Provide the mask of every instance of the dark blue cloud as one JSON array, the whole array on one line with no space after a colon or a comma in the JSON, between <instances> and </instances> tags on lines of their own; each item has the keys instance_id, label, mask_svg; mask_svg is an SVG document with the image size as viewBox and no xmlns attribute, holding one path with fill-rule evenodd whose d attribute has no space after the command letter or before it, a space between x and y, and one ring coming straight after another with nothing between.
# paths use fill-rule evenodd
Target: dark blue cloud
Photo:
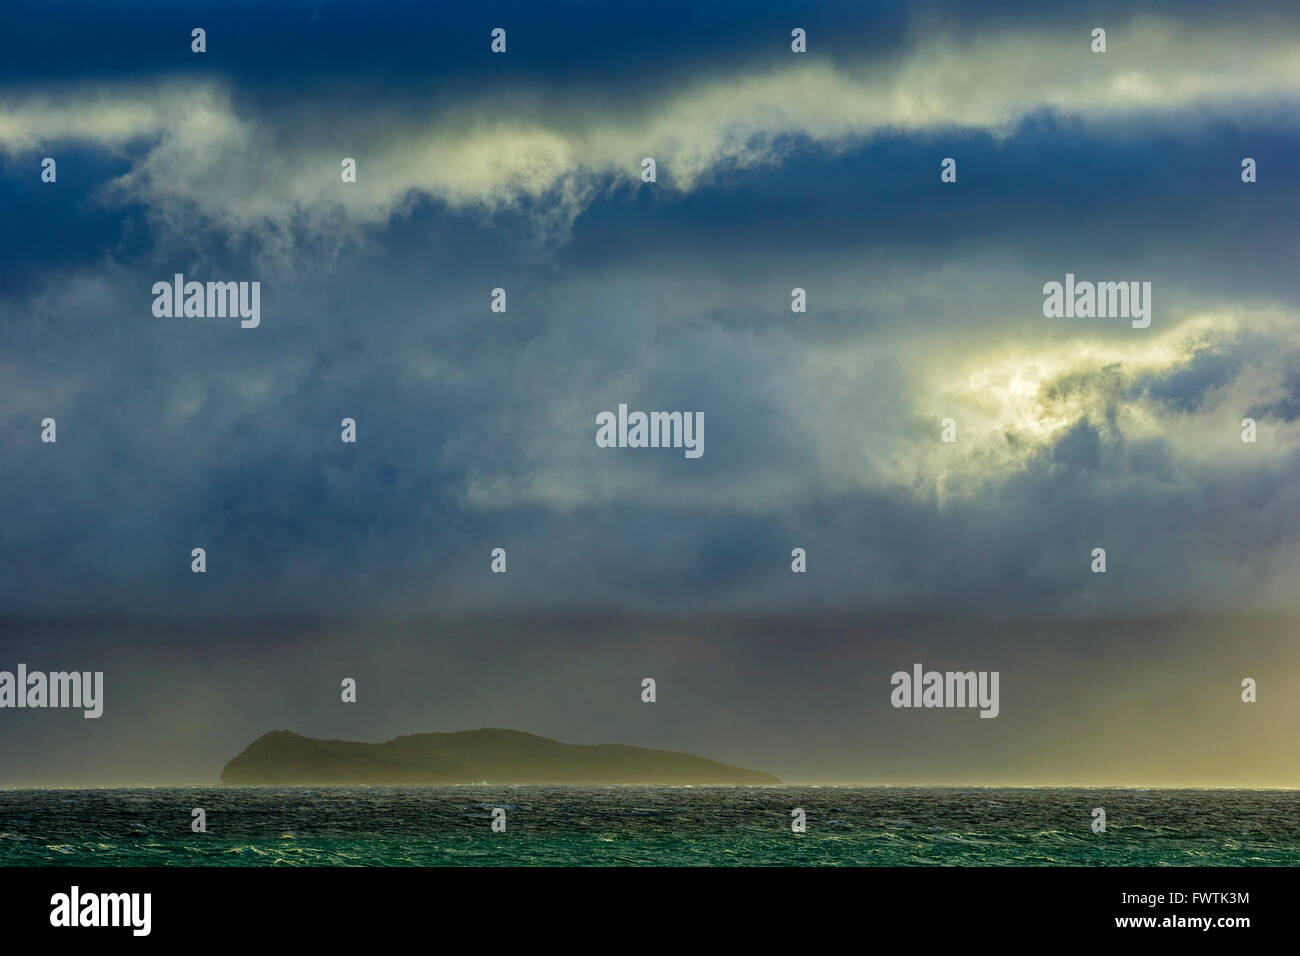
<instances>
[{"instance_id":1,"label":"dark blue cloud","mask_svg":"<svg viewBox=\"0 0 1300 956\"><path fill-rule=\"evenodd\" d=\"M1117 601L1169 603L1185 588L1187 518L1232 491L1165 442L1130 440L1116 408L1121 401L1152 400L1168 412L1195 412L1287 335L1219 339L1174 367L1129 381L1122 367L1082 369L1045 384L1047 397L1062 401L1114 390L1031 453L1014 429L982 453L1024 455L974 500L942 501L938 474L875 475L881 460L927 454L935 423L915 407L929 364L999 344L1054 343L1091 330L1041 318L1041 283L1064 276L1152 280L1160 329L1203 305L1295 304L1298 274L1290 266L1300 130L1264 109L1225 119L1191 111L1090 122L1042 109L1002 136L962 127L886 132L832 149L791 134L774 143L773 163L742 169L720 164L687 193L663 187L599 185L563 243L538 247L526 227L548 200L534 198L492 218L419 196L389 222L367 228L335 258L305 254L285 268L256 243L200 218L177 230L101 191L157 143L131 142L119 152L55 141L60 182L40 184L36 155L8 156L0 180L16 228L0 232L0 347L17 370L4 423L7 492L28 505L0 530L0 553L14 570L0 597L29 612L310 613L366 604L413 612L433 608L804 605L914 607L937 599L998 608L1068 604L1093 584L1074 574L1096 528L1168 565L1155 583L1116 585ZM16 14L23 47L0 66L7 92L85 81L213 75L233 84L237 108L275 128L327 88L343 122L375 96L399 110L435 112L469 88L601 86L598 96L644 100L703 74L787 57L788 24L807 26L818 50L847 62L895 55L911 23L949 32L1033 21L1080 29L1067 7L1007 5L976 15L882 3L846 17L830 6L571 6L560 16L526 4L445 11L435 4L373 10L297 4L176 10L159 6ZM592 442L595 412L618 404L706 410L706 457L601 455ZM152 318L151 284L180 270L193 278L262 279L264 327ZM855 373L870 389L838 396L817 368L867 341ZM1300 408L1295 376L1258 415L1292 421ZM510 548L510 588L483 574L491 546ZM1270 522L1251 500L1241 504L1241 549ZM508 57L492 60L485 32L499 20L512 32ZM806 545L817 575L791 576L789 550ZM188 53L188 26L207 26L210 53ZM43 415L59 418L58 446L35 442ZM807 287L811 311L792 320L788 291ZM1256 478L1285 504L1277 461ZM188 573L193 546L209 549L208 577ZM509 289L508 315L487 312L489 290ZM1240 183L1241 156L1259 160L1260 182ZM342 417L358 420L358 446L337 440ZM942 157L958 158L958 183L939 182Z\"/></svg>"}]
</instances>

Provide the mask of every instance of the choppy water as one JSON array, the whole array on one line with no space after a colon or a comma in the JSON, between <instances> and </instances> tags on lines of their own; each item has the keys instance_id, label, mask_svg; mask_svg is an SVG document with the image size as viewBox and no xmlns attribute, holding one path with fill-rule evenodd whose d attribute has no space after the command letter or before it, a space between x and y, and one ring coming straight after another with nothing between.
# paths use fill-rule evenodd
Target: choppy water
<instances>
[{"instance_id":1,"label":"choppy water","mask_svg":"<svg viewBox=\"0 0 1300 956\"><path fill-rule=\"evenodd\" d=\"M0 791L0 865L929 865L1300 865L1300 791L1078 790L1011 789L487 787L374 788L370 787L278 788L250 787ZM790 811L799 806L807 811L807 833L792 833ZM1090 827L1093 807L1106 809L1107 832L1094 835ZM491 808L505 806L507 831L491 833ZM191 832L191 809L206 810L208 833Z\"/></svg>"}]
</instances>

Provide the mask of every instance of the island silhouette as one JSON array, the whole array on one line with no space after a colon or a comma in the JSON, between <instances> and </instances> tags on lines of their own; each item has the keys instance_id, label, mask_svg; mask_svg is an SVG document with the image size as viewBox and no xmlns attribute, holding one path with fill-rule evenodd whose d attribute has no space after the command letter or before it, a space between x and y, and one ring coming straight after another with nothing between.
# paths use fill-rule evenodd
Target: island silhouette
<instances>
[{"instance_id":1,"label":"island silhouette","mask_svg":"<svg viewBox=\"0 0 1300 956\"><path fill-rule=\"evenodd\" d=\"M446 733L428 733L400 736L382 743L315 739L284 730L266 732L225 765L220 778L226 784L277 785L380 785L491 784L772 785L782 782L774 776L683 753L611 744L575 745L509 729L483 729Z\"/></svg>"}]
</instances>

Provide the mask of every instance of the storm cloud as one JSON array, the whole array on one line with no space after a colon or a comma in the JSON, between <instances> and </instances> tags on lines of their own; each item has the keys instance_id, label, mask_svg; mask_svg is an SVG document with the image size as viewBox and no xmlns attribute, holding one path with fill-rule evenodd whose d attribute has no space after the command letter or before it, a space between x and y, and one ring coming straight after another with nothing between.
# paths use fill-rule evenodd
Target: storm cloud
<instances>
[{"instance_id":1,"label":"storm cloud","mask_svg":"<svg viewBox=\"0 0 1300 956\"><path fill-rule=\"evenodd\" d=\"M687 617L695 667L708 620L813 621L845 642L844 615L890 621L939 612L976 620L1138 621L1203 614L1184 650L1192 670L1211 660L1225 619L1290 620L1300 609L1300 292L1295 265L1300 23L1289 4L1245 4L1230 18L1209 5L1156 4L1139 17L1111 6L1003 5L978 19L938 6L883 5L852 16L736 7L691 18L685 7L572 10L551 21L526 5L487 6L474 16L413 9L365 23L326 5L288 5L253 32L247 7L179 16L153 6L123 11L141 30L110 32L102 11L21 21L25 42L0 70L0 182L10 227L0 237L0 443L6 519L0 525L0 617L15 642L36 622L174 622L179 671L199 682L182 622L219 631L253 661L278 659L295 640L266 621L492 619L550 622L569 616ZM702 412L707 452L596 447L596 415L617 406ZM1071 273L1088 280L1151 282L1154 321L1045 318L1042 287ZM261 323L153 315L151 286L179 273L196 280L261 282ZM714 757L819 779L901 779L918 766L847 776L784 753L770 767L757 744L732 738ZM352 729L356 736L424 730L429 713L396 704L401 716ZM752 684L817 699L817 687L786 688L774 675L791 663L773 650ZM1019 624L999 632L1031 657L1053 636ZM523 727L579 736L572 715ZM189 28L207 24L209 52L189 53ZM509 53L488 53L491 27L509 28ZM808 28L809 53L790 53L791 27ZM1091 27L1107 27L1107 53L1089 51ZM1267 658L1289 674L1297 662L1270 644ZM488 570L496 547L510 555L507 575ZM239 622L255 621L263 638L244 646ZM483 624L452 655L471 661ZM357 183L339 181L343 157L357 160ZM807 550L808 573L791 574L793 548ZM658 182L641 182L642 157L656 158ZM57 159L57 183L40 181L43 157ZM944 157L957 159L957 182L939 181ZM206 574L190 573L194 547L206 549ZM357 443L340 442L342 419L356 420ZM1257 161L1258 182L1241 181L1242 158ZM1107 550L1107 573L1091 573L1094 548ZM44 418L57 420L57 443L40 441ZM507 290L508 311L490 311L494 288ZM791 312L792 289L806 290L807 312ZM1004 760L1000 780L1033 776ZM555 636L557 660L583 657Z\"/></svg>"}]
</instances>

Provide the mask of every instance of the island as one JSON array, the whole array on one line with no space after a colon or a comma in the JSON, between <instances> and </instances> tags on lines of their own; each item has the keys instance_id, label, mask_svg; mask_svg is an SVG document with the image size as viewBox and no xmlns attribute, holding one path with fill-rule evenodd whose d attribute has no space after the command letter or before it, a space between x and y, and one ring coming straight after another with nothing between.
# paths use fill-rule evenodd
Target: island
<instances>
[{"instance_id":1,"label":"island","mask_svg":"<svg viewBox=\"0 0 1300 956\"><path fill-rule=\"evenodd\" d=\"M227 784L262 785L452 785L456 784L661 785L776 785L780 780L766 773L744 769L685 753L610 744L574 745L518 731L502 729L485 729L445 733L429 733L400 736L382 743L314 739L284 730L270 732L258 738L224 767L220 779Z\"/></svg>"}]
</instances>

